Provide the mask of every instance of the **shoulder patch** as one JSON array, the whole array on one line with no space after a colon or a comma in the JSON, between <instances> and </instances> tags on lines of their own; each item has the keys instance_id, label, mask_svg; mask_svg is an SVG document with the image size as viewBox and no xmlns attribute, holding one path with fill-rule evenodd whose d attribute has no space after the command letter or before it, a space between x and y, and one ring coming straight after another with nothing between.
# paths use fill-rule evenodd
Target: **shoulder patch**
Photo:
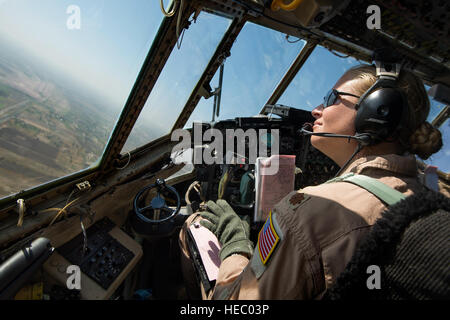
<instances>
[{"instance_id":1,"label":"shoulder patch","mask_svg":"<svg viewBox=\"0 0 450 320\"><path fill-rule=\"evenodd\" d=\"M273 254L277 245L278 245L283 241L284 237L283 233L277 221L277 211L270 211L269 215L266 221L259 234L254 253L250 261L250 267L258 280L263 274L269 265L268 263L269 259ZM268 243L274 243L269 247L267 242L263 241L271 234L267 232L271 232L274 236L276 235L274 242L270 242ZM271 241L275 238L271 238L270 237ZM265 249L263 249L263 245ZM269 250L267 251L267 247Z\"/></svg>"},{"instance_id":2,"label":"shoulder patch","mask_svg":"<svg viewBox=\"0 0 450 320\"><path fill-rule=\"evenodd\" d=\"M258 249L261 262L265 265L273 252L278 243L280 238L275 229L273 224L272 217L272 212L271 210L267 219L258 236Z\"/></svg>"}]
</instances>

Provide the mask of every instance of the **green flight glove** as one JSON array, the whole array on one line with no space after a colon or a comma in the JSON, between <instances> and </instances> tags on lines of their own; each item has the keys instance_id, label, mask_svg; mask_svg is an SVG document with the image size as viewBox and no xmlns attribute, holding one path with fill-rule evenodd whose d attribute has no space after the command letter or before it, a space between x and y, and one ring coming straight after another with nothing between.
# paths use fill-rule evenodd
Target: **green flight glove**
<instances>
[{"instance_id":1,"label":"green flight glove","mask_svg":"<svg viewBox=\"0 0 450 320\"><path fill-rule=\"evenodd\" d=\"M212 200L207 202L208 211L202 212L200 214L204 219L199 223L215 234L222 246L220 253L220 259L222 261L229 256L236 253L245 254L250 258L253 253L253 243L249 240L250 232L249 222L242 220L225 200L219 199L215 204Z\"/></svg>"}]
</instances>

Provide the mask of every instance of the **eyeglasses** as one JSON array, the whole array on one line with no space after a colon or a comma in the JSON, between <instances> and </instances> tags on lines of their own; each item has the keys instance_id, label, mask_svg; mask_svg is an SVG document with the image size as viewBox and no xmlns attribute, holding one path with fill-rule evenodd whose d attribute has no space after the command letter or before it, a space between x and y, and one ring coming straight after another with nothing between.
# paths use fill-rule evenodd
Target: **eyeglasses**
<instances>
[{"instance_id":1,"label":"eyeglasses","mask_svg":"<svg viewBox=\"0 0 450 320\"><path fill-rule=\"evenodd\" d=\"M330 89L324 97L323 107L326 108L336 103L336 99L337 100L339 95L345 95L352 96L357 98L361 98L360 97L353 94L348 93L344 92L337 91L336 89Z\"/></svg>"}]
</instances>

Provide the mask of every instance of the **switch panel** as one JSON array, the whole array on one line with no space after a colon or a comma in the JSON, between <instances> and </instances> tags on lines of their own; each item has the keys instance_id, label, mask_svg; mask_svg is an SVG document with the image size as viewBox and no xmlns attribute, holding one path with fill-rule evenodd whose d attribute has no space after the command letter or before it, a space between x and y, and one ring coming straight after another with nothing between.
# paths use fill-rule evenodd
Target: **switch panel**
<instances>
[{"instance_id":1,"label":"switch panel","mask_svg":"<svg viewBox=\"0 0 450 320\"><path fill-rule=\"evenodd\" d=\"M107 289L133 258L134 254L111 236L108 232L112 230L115 226L113 222L106 217L99 221L86 230L87 237L88 241L86 251L83 253L83 247L84 239L82 233L56 250L71 263L79 266L82 272L99 284L102 288Z\"/></svg>"}]
</instances>

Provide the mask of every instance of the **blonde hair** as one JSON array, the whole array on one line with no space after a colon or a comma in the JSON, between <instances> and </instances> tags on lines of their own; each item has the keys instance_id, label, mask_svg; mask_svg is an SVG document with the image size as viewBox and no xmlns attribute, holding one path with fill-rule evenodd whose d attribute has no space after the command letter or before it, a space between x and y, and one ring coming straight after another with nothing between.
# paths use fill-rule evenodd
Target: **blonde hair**
<instances>
[{"instance_id":1,"label":"blonde hair","mask_svg":"<svg viewBox=\"0 0 450 320\"><path fill-rule=\"evenodd\" d=\"M432 154L440 150L442 146L442 137L440 131L433 127L430 123L426 122L430 108L430 104L422 81L411 72L402 69L398 82L398 86L402 89L406 96L408 101L409 111L409 118L406 122L406 130L400 133L399 142L410 152L417 155L424 160L429 158ZM362 95L366 91L374 84L377 79L375 67L370 65L359 65L348 70L343 77L351 79L360 79L355 85L355 89L358 95Z\"/></svg>"}]
</instances>

